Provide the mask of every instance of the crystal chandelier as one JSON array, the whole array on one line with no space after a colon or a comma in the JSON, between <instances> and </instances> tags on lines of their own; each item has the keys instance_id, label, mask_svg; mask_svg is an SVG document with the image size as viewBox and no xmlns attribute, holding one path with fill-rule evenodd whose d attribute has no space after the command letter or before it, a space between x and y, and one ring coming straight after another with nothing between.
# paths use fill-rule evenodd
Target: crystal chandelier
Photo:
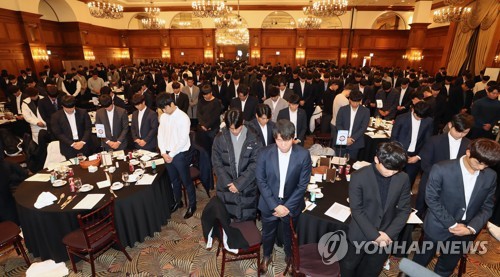
<instances>
[{"instance_id":1,"label":"crystal chandelier","mask_svg":"<svg viewBox=\"0 0 500 277\"><path fill-rule=\"evenodd\" d=\"M192 3L193 13L196 17L209 18L214 18L221 17L225 15L230 12L231 12L232 8L226 7L225 1L209 1L202 0L200 1L193 1Z\"/></svg>"},{"instance_id":2,"label":"crystal chandelier","mask_svg":"<svg viewBox=\"0 0 500 277\"><path fill-rule=\"evenodd\" d=\"M347 12L348 0L318 0L311 3L308 7L304 7L303 12L307 15L313 15L321 17L341 16Z\"/></svg>"},{"instance_id":3,"label":"crystal chandelier","mask_svg":"<svg viewBox=\"0 0 500 277\"><path fill-rule=\"evenodd\" d=\"M123 18L123 6L122 6L118 4L112 3L108 0L94 0L87 3L89 10L90 14L94 17L98 18L115 19L119 19Z\"/></svg>"},{"instance_id":4,"label":"crystal chandelier","mask_svg":"<svg viewBox=\"0 0 500 277\"><path fill-rule=\"evenodd\" d=\"M226 14L228 15L214 19L215 27L219 29L232 29L237 28L240 24L241 26L241 20L239 16L232 14Z\"/></svg>"},{"instance_id":5,"label":"crystal chandelier","mask_svg":"<svg viewBox=\"0 0 500 277\"><path fill-rule=\"evenodd\" d=\"M147 13L149 17L158 17L160 14L160 9L157 7L155 7L153 1L151 1L150 4L150 6L145 8L145 12Z\"/></svg>"},{"instance_id":6,"label":"crystal chandelier","mask_svg":"<svg viewBox=\"0 0 500 277\"><path fill-rule=\"evenodd\" d=\"M322 21L320 18L315 17L311 16L307 16L307 17L298 19L298 24L299 28L308 29L319 29L321 25Z\"/></svg>"},{"instance_id":7,"label":"crystal chandelier","mask_svg":"<svg viewBox=\"0 0 500 277\"><path fill-rule=\"evenodd\" d=\"M145 12L147 13L147 17L141 20L142 24L145 29L163 29L165 26L165 20L159 18L160 13L160 9L156 7L154 7L154 3L151 0L150 5L150 6L145 8Z\"/></svg>"},{"instance_id":8,"label":"crystal chandelier","mask_svg":"<svg viewBox=\"0 0 500 277\"><path fill-rule=\"evenodd\" d=\"M467 19L469 16L471 12L471 8L467 7L460 7L450 6L438 10L434 12L433 19L434 23L442 23L459 22Z\"/></svg>"}]
</instances>

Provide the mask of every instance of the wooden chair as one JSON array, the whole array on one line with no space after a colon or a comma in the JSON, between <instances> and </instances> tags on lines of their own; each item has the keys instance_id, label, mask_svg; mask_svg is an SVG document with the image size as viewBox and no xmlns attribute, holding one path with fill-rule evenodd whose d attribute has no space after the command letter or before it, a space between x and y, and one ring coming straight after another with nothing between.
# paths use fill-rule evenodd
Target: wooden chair
<instances>
[{"instance_id":1,"label":"wooden chair","mask_svg":"<svg viewBox=\"0 0 500 277\"><path fill-rule=\"evenodd\" d=\"M229 262L257 258L257 276L260 276L259 266L260 264L260 251L262 238L261 233L258 229L254 221L245 221L243 222L234 222L230 224L231 227L236 228L240 231L245 239L249 245L249 249L239 249L237 254L232 253L225 249L222 239L219 239L219 242L217 252L217 258L222 249L222 254L221 277L224 276L225 266L226 262ZM220 233L222 236L223 232L222 225L219 224Z\"/></svg>"},{"instance_id":2,"label":"wooden chair","mask_svg":"<svg viewBox=\"0 0 500 277\"><path fill-rule=\"evenodd\" d=\"M317 174L326 174L326 173L329 168L328 166L319 166L315 168L312 168L312 175Z\"/></svg>"},{"instance_id":3,"label":"wooden chair","mask_svg":"<svg viewBox=\"0 0 500 277\"><path fill-rule=\"evenodd\" d=\"M322 145L324 147L331 147L332 136L328 133L317 133L313 138L313 143Z\"/></svg>"},{"instance_id":4,"label":"wooden chair","mask_svg":"<svg viewBox=\"0 0 500 277\"><path fill-rule=\"evenodd\" d=\"M0 222L0 249L4 249L5 247L12 246L16 251L18 255L21 253L27 265L30 267L31 263L28 257L22 244L22 239L20 235L20 230L18 226L13 222L9 221ZM9 252L9 250L0 255L1 256Z\"/></svg>"},{"instance_id":5,"label":"wooden chair","mask_svg":"<svg viewBox=\"0 0 500 277\"><path fill-rule=\"evenodd\" d=\"M81 228L68 234L62 239L65 245L75 273L77 272L77 270L73 255L77 256L91 264L92 276L95 276L95 269L94 260L112 246L116 244L130 262L131 258L119 240L114 223L114 200L112 197L109 202L98 209L84 216L80 215L77 216L80 227Z\"/></svg>"},{"instance_id":6,"label":"wooden chair","mask_svg":"<svg viewBox=\"0 0 500 277\"><path fill-rule=\"evenodd\" d=\"M322 258L318 251L318 243L313 243L298 246L298 237L293 224L292 218L290 216L290 226L292 234L292 257L287 263L284 275L285 277L287 275L289 268L293 276L304 276L327 277L340 276L340 267L338 261L330 265L323 264Z\"/></svg>"}]
</instances>

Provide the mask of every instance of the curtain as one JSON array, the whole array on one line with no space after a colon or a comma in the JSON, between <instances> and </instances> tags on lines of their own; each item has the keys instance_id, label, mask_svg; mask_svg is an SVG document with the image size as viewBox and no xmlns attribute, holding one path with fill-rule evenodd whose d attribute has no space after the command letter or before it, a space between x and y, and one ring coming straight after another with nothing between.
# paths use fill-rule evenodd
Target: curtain
<instances>
[{"instance_id":1,"label":"curtain","mask_svg":"<svg viewBox=\"0 0 500 277\"><path fill-rule=\"evenodd\" d=\"M473 73L475 64L477 47L478 46L479 28L476 28L472 33L470 39L466 48L466 53L467 55L459 72L462 72L467 69L471 70Z\"/></svg>"},{"instance_id":2,"label":"curtain","mask_svg":"<svg viewBox=\"0 0 500 277\"><path fill-rule=\"evenodd\" d=\"M498 20L498 15L500 6L500 2L497 0L477 0L469 6L472 8L471 14L467 20L463 21L458 24L448 65L447 72L452 75L458 75L462 67L469 69L474 69L473 73L476 75L483 69L486 62L485 59L495 33L495 28L489 28L492 26L496 26L496 20ZM467 50L470 45L469 42L476 28L478 28L477 44L474 49L475 53L468 53ZM465 64L468 55L473 55Z\"/></svg>"}]
</instances>

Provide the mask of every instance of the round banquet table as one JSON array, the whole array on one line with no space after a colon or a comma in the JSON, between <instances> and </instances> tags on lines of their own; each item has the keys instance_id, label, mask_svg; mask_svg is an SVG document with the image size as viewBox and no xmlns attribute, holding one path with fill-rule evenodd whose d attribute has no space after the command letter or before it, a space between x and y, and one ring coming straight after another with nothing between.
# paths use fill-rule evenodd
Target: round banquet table
<instances>
[{"instance_id":1,"label":"round banquet table","mask_svg":"<svg viewBox=\"0 0 500 277\"><path fill-rule=\"evenodd\" d=\"M67 252L62 240L65 235L79 228L77 214L88 214L91 210L72 209L87 195L95 193L106 194L92 209L96 209L111 199L112 195L109 187L98 189L96 182L106 180L105 173L101 167L96 173L90 173L79 166L73 166L74 176L81 178L83 185L87 183L94 186L93 190L87 192L71 193L68 183L61 187L53 187L50 182L34 182L26 181L21 184L14 195L16 202L25 242L28 249L35 257L39 257L43 260L52 259L57 262L68 260ZM146 236L153 236L170 217L169 208L173 198L170 183L163 165L158 165L156 178L151 185L138 185L132 184L114 192L118 196L115 200L115 224L121 243L125 246L133 247L136 242L142 242ZM58 198L63 192L66 196L59 205L55 203L49 206L39 209L35 208L34 205L40 193L49 191ZM121 177L122 172L128 171L128 163L119 160L120 166L112 175L112 183L118 181L122 182ZM77 195L76 199L61 210L60 206L69 195ZM146 173L152 174L151 168L146 168Z\"/></svg>"}]
</instances>

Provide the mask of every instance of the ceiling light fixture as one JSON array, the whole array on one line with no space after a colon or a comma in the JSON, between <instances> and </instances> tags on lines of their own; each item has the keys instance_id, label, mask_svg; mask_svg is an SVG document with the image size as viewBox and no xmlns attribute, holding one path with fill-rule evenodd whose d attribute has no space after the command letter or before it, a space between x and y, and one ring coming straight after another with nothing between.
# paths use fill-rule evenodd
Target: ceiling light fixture
<instances>
[{"instance_id":1,"label":"ceiling light fixture","mask_svg":"<svg viewBox=\"0 0 500 277\"><path fill-rule=\"evenodd\" d=\"M112 3L108 0L96 0L92 1L90 1L87 5L89 9L90 14L94 17L98 18L115 19L119 19L123 18L123 6L115 3Z\"/></svg>"},{"instance_id":2,"label":"ceiling light fixture","mask_svg":"<svg viewBox=\"0 0 500 277\"><path fill-rule=\"evenodd\" d=\"M196 17L209 18L214 18L221 17L232 11L232 9L226 6L226 1L209 1L202 0L200 1L193 1L192 4L193 13Z\"/></svg>"},{"instance_id":3,"label":"ceiling light fixture","mask_svg":"<svg viewBox=\"0 0 500 277\"><path fill-rule=\"evenodd\" d=\"M308 16L304 18L299 18L298 21L299 28L308 29L318 29L321 27L322 19L318 18L319 17Z\"/></svg>"}]
</instances>

